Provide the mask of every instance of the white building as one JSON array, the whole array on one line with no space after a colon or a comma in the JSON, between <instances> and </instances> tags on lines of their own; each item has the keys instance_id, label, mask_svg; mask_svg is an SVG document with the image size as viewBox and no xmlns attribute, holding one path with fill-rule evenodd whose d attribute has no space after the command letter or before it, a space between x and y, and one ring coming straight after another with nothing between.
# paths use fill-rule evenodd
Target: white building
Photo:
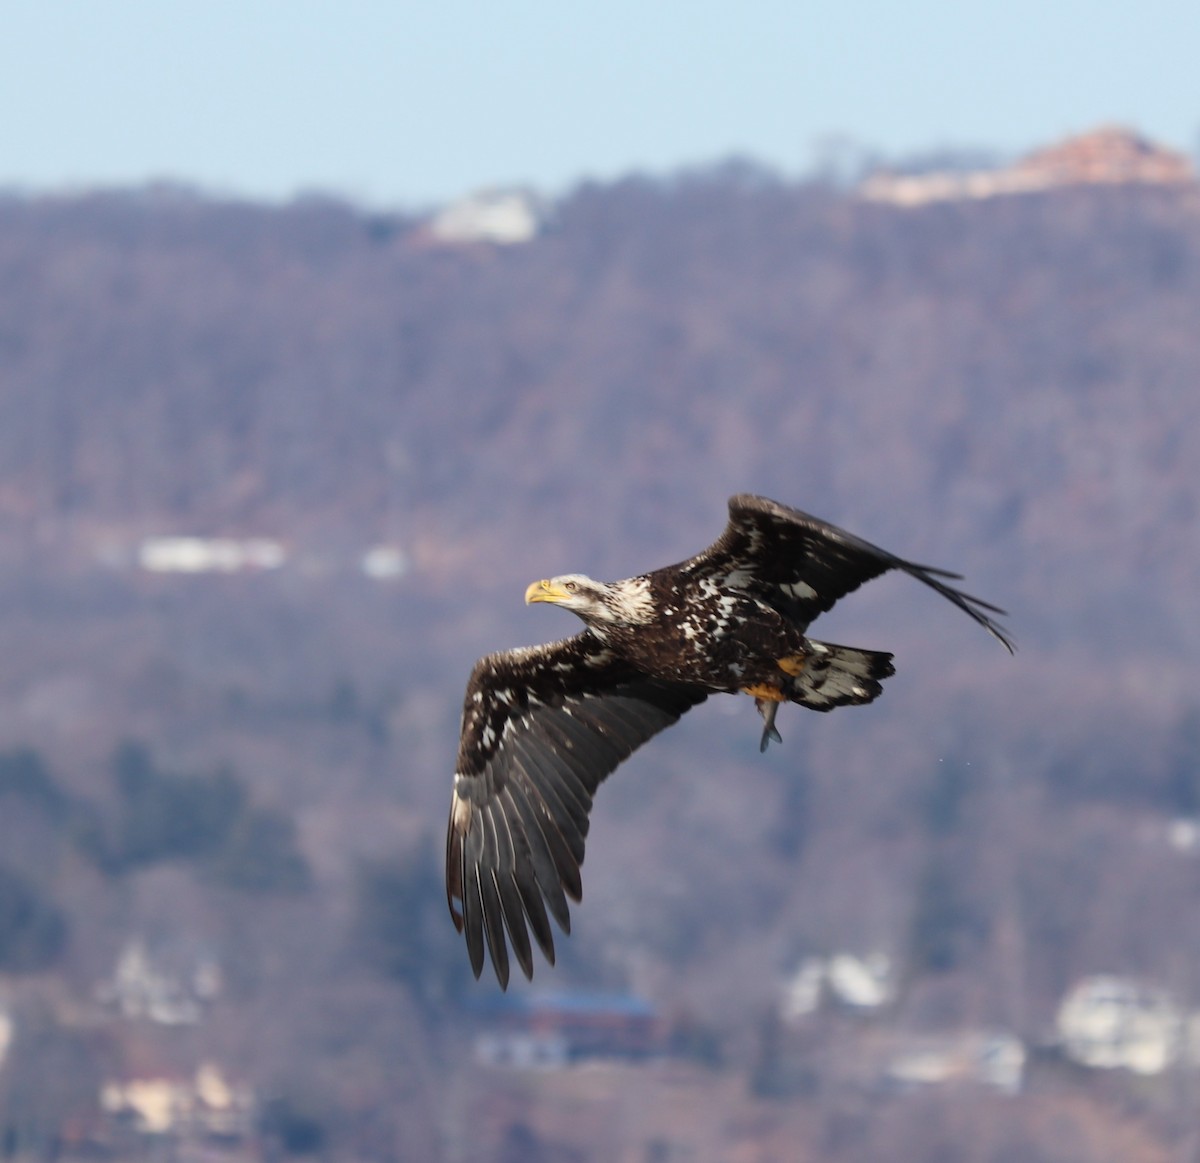
<instances>
[{"instance_id":1,"label":"white building","mask_svg":"<svg viewBox=\"0 0 1200 1163\"><path fill-rule=\"evenodd\" d=\"M972 1031L940 1036L912 1036L889 1060L885 1073L889 1082L907 1089L966 1082L982 1084L1008 1095L1017 1095L1022 1089L1027 1054L1024 1045L1014 1036L1005 1033Z\"/></svg>"},{"instance_id":2,"label":"white building","mask_svg":"<svg viewBox=\"0 0 1200 1163\"><path fill-rule=\"evenodd\" d=\"M147 1135L190 1134L208 1134L235 1136L248 1135L254 1124L255 1096L249 1088L229 1084L216 1064L204 1061L191 1080L162 1077L140 1078L105 1083L100 1092L101 1109L113 1116L130 1121L137 1131Z\"/></svg>"},{"instance_id":3,"label":"white building","mask_svg":"<svg viewBox=\"0 0 1200 1163\"><path fill-rule=\"evenodd\" d=\"M156 1024L177 1026L194 1025L202 1019L205 1005L212 1002L221 993L222 981L220 967L211 957L201 956L194 958L182 973L170 973L154 961L143 941L136 938L126 944L118 957L112 978L97 985L96 1000L115 1009L125 1018L132 1020L144 1019Z\"/></svg>"},{"instance_id":4,"label":"white building","mask_svg":"<svg viewBox=\"0 0 1200 1163\"><path fill-rule=\"evenodd\" d=\"M383 581L396 579L404 575L409 570L409 561L407 555L399 547L389 544L379 544L371 547L364 553L360 561L360 569L370 579Z\"/></svg>"},{"instance_id":5,"label":"white building","mask_svg":"<svg viewBox=\"0 0 1200 1163\"><path fill-rule=\"evenodd\" d=\"M1088 1067L1106 1069L1122 1068L1141 1075L1158 1075L1176 1061L1185 1047L1185 1016L1164 991L1124 978L1100 975L1082 979L1064 998L1057 1015L1057 1027L1066 1057Z\"/></svg>"},{"instance_id":6,"label":"white building","mask_svg":"<svg viewBox=\"0 0 1200 1163\"><path fill-rule=\"evenodd\" d=\"M500 245L510 245L528 242L538 235L541 223L541 212L533 196L524 191L483 191L452 203L435 214L428 224L429 235L436 241L447 243L489 242Z\"/></svg>"},{"instance_id":7,"label":"white building","mask_svg":"<svg viewBox=\"0 0 1200 1163\"><path fill-rule=\"evenodd\" d=\"M780 1015L786 1020L794 1020L816 1011L825 999L852 1009L874 1009L887 1004L894 997L894 984L890 959L886 954L876 952L863 956L842 952L828 957L810 957L805 959L784 986Z\"/></svg>"},{"instance_id":8,"label":"white building","mask_svg":"<svg viewBox=\"0 0 1200 1163\"><path fill-rule=\"evenodd\" d=\"M230 538L207 538L191 536L165 536L143 539L138 550L138 563L142 569L152 572L177 573L200 573L207 572L230 573L246 570L266 570L278 568L286 562L287 552L280 542L265 538L236 539Z\"/></svg>"}]
</instances>

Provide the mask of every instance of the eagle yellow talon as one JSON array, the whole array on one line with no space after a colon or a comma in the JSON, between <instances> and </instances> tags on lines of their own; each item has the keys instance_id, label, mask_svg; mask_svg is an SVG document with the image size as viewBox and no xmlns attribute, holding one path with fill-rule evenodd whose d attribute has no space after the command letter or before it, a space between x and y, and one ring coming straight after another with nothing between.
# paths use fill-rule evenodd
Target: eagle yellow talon
<instances>
[{"instance_id":1,"label":"eagle yellow talon","mask_svg":"<svg viewBox=\"0 0 1200 1163\"><path fill-rule=\"evenodd\" d=\"M765 683L760 683L741 688L743 692L756 698L776 702L786 701L786 697L778 687Z\"/></svg>"},{"instance_id":2,"label":"eagle yellow talon","mask_svg":"<svg viewBox=\"0 0 1200 1163\"><path fill-rule=\"evenodd\" d=\"M802 654L787 656L777 660L778 667L790 676L795 677L803 670L806 662L806 655Z\"/></svg>"}]
</instances>

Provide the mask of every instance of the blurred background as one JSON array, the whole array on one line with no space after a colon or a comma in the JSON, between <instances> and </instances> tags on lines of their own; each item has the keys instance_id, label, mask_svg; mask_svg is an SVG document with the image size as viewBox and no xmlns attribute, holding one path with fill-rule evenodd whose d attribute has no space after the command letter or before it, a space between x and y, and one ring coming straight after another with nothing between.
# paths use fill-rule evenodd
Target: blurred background
<instances>
[{"instance_id":1,"label":"blurred background","mask_svg":"<svg viewBox=\"0 0 1200 1163\"><path fill-rule=\"evenodd\" d=\"M1181 2L982 6L944 3L549 5L49 1L8 5L0 48L0 990L0 1152L20 1159L938 1163L1191 1163L1200 1158L1200 216L1199 8ZM690 556L716 537L733 492L757 491L830 519L904 556L964 572L968 590L1009 609L1016 658L920 585L889 576L821 619L821 638L897 653L897 672L877 704L824 716L784 708L781 746L759 755L759 721L748 698L713 700L632 757L598 796L575 931L530 985L474 981L446 911L440 864L463 687L478 655L575 632L568 614L521 605L526 583L562 571L615 579Z\"/></svg>"}]
</instances>

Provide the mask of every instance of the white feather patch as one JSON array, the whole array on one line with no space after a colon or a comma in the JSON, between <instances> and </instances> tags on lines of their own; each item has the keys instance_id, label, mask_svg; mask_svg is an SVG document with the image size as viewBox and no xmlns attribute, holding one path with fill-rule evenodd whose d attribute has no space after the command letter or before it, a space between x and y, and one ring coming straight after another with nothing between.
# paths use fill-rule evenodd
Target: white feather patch
<instances>
[{"instance_id":1,"label":"white feather patch","mask_svg":"<svg viewBox=\"0 0 1200 1163\"><path fill-rule=\"evenodd\" d=\"M817 597L817 591L811 586L805 582L801 581L791 584L781 585L781 590L791 596L798 599L811 599Z\"/></svg>"}]
</instances>

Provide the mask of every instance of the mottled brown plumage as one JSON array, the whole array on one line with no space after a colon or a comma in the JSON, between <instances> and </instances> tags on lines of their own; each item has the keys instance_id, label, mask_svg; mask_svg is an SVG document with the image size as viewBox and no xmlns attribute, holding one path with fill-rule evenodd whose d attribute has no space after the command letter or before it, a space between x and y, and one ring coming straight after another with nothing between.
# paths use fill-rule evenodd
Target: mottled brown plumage
<instances>
[{"instance_id":1,"label":"mottled brown plumage","mask_svg":"<svg viewBox=\"0 0 1200 1163\"><path fill-rule=\"evenodd\" d=\"M531 936L551 964L555 959L550 917L569 934L568 898L578 901L589 815L597 785L642 744L713 692L753 695L764 720L761 745L779 737L774 721L780 702L794 702L819 711L871 702L893 671L890 654L812 641L805 635L811 621L861 584L891 569L909 573L956 605L1012 651L1012 642L990 615L1004 612L947 584L959 575L906 561L817 518L758 496L731 497L727 527L712 547L680 564L609 584L572 574L532 584L525 599L560 604L582 617L586 628L571 639L487 656L478 662L468 682L447 839L447 895L454 924L465 934L471 965L477 978L488 955L503 987L510 977L509 947L527 978L533 971Z\"/></svg>"}]
</instances>

